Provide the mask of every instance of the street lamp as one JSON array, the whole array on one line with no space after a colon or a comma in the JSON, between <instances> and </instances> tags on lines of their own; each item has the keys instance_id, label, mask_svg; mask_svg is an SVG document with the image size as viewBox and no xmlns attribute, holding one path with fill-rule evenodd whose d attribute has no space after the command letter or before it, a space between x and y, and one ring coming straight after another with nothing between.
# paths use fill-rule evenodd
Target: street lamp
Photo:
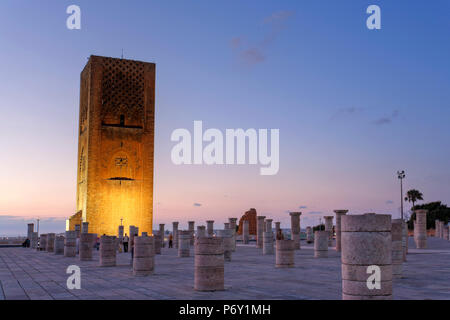
<instances>
[{"instance_id":1,"label":"street lamp","mask_svg":"<svg viewBox=\"0 0 450 320\"><path fill-rule=\"evenodd\" d=\"M401 170L403 171L397 171L398 179L400 180L401 198L401 218L403 221L403 186L402 182L405 177L405 171Z\"/></svg>"}]
</instances>

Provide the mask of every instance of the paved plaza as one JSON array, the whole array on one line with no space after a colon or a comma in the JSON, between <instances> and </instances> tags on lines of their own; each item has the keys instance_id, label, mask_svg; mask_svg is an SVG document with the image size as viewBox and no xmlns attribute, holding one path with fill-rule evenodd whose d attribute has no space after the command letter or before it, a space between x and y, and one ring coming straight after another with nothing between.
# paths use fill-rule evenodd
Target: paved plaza
<instances>
[{"instance_id":1,"label":"paved plaza","mask_svg":"<svg viewBox=\"0 0 450 320\"><path fill-rule=\"evenodd\" d=\"M23 248L0 248L0 299L169 299L341 299L341 269L340 255L331 247L329 251L329 258L316 260L313 256L313 248L302 240L302 249L295 253L295 268L287 269L275 269L275 255L263 256L262 249L258 249L253 245L238 245L232 256L232 262L225 262L225 291L213 292L197 292L193 290L194 278L194 268L193 247L189 258L177 258L177 249L162 248L162 254L155 257L155 273L147 277L133 277L130 262L130 253L117 254L117 267L98 267L99 251L94 251L94 261L81 261L77 258L70 258ZM450 299L450 241L433 238L428 238L428 249L420 250L416 249L411 236L409 242L410 251L407 262L403 264L403 278L394 280L393 299ZM81 289L68 290L66 285L67 277L66 270L69 265L78 265L81 269Z\"/></svg>"}]
</instances>

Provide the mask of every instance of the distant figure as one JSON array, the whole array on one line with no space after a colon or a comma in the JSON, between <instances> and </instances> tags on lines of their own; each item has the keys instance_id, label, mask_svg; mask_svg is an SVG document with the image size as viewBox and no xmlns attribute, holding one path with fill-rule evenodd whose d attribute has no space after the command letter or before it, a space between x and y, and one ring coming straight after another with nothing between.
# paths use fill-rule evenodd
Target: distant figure
<instances>
[{"instance_id":1,"label":"distant figure","mask_svg":"<svg viewBox=\"0 0 450 320\"><path fill-rule=\"evenodd\" d=\"M98 236L96 239L96 246L97 252L99 250L100 244L100 239ZM103 235L105 235L104 233Z\"/></svg>"},{"instance_id":2,"label":"distant figure","mask_svg":"<svg viewBox=\"0 0 450 320\"><path fill-rule=\"evenodd\" d=\"M276 240L284 240L284 235L282 231L280 230L282 229L279 229L277 234L276 236Z\"/></svg>"},{"instance_id":3,"label":"distant figure","mask_svg":"<svg viewBox=\"0 0 450 320\"><path fill-rule=\"evenodd\" d=\"M173 246L173 237L171 233L169 236L169 248L172 248Z\"/></svg>"},{"instance_id":4,"label":"distant figure","mask_svg":"<svg viewBox=\"0 0 450 320\"><path fill-rule=\"evenodd\" d=\"M22 246L27 248L30 247L30 240L27 238L22 244Z\"/></svg>"},{"instance_id":5,"label":"distant figure","mask_svg":"<svg viewBox=\"0 0 450 320\"><path fill-rule=\"evenodd\" d=\"M124 252L128 252L128 248L129 238L126 233L123 239L123 244Z\"/></svg>"},{"instance_id":6,"label":"distant figure","mask_svg":"<svg viewBox=\"0 0 450 320\"><path fill-rule=\"evenodd\" d=\"M136 236L137 238L138 234L135 234L133 238L132 236L130 243L131 259L131 264L133 264L134 252L134 245L135 241L134 240Z\"/></svg>"}]
</instances>

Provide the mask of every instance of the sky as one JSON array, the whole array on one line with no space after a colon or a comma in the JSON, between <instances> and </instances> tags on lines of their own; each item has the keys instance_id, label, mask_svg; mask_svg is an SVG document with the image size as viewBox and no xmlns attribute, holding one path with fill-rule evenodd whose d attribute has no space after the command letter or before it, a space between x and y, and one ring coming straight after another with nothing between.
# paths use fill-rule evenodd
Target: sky
<instances>
[{"instance_id":1,"label":"sky","mask_svg":"<svg viewBox=\"0 0 450 320\"><path fill-rule=\"evenodd\" d=\"M205 1L111 1L51 0L31 1L1 0L0 5L0 111L2 118L0 129L1 158L0 175L0 236L26 234L26 223L40 218L40 232L64 231L66 218L75 213L79 87L80 73L90 55L121 57L138 60L156 63L154 225L164 222L169 229L172 221L180 221L180 227L185 228L189 219L201 224L212 218L220 228L229 217L239 217L251 207L289 228L289 211L301 211L302 227L317 224L324 215L333 215L333 209L349 209L352 214L369 212L388 213L399 218L400 193L396 170L406 170L404 189L420 189L426 201L450 202L449 131L450 107L450 32L450 1L298 1ZM280 129L280 167L276 176L259 175L259 165L176 165L171 162L171 151L175 144L169 138L177 127L192 131L194 120L202 120L204 128L216 128L224 132L229 128ZM66 26L67 6L77 4L81 10L81 30L69 30ZM373 3L381 7L381 30L368 30L366 8Z\"/></svg>"}]
</instances>

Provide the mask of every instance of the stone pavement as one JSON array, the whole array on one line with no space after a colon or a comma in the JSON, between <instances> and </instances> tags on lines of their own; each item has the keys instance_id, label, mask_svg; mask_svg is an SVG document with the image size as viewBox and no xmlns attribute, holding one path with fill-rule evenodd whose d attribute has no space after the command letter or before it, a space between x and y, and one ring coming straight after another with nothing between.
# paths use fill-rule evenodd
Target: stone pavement
<instances>
[{"instance_id":1,"label":"stone pavement","mask_svg":"<svg viewBox=\"0 0 450 320\"><path fill-rule=\"evenodd\" d=\"M231 262L225 262L225 291L217 292L197 292L193 291L194 275L194 260L192 256L188 258L178 258L176 249L163 248L162 255L155 256L155 273L147 277L133 277L128 253L118 254L118 267L98 267L98 251L94 251L94 261L80 261L76 258L69 258L23 248L0 248L0 300L5 299L257 299L341 299L340 255L330 247L328 259L314 259L312 247L302 241L302 249L296 252L294 269L275 269L275 256L262 256L262 249L258 249L253 245L238 245ZM394 299L450 299L450 241L433 238L428 238L428 250L411 249L404 264L403 279L394 279ZM66 286L67 277L66 268L73 264L81 267L81 290L69 290ZM410 248L416 248L411 237L409 243Z\"/></svg>"}]
</instances>

